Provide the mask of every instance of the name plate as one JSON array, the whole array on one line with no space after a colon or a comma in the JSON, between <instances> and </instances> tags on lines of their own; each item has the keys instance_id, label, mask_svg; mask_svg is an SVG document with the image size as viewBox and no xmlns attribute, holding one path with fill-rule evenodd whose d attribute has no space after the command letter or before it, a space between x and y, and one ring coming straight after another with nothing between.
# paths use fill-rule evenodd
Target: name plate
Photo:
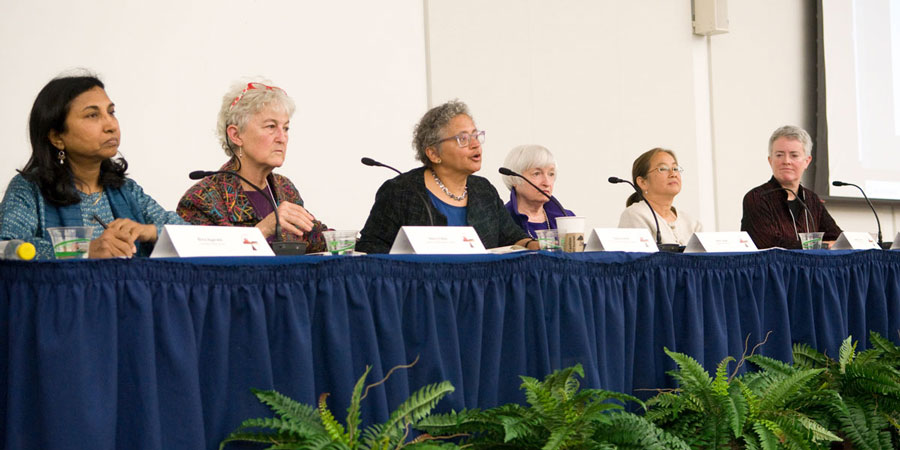
<instances>
[{"instance_id":1,"label":"name plate","mask_svg":"<svg viewBox=\"0 0 900 450\"><path fill-rule=\"evenodd\" d=\"M835 242L830 248L835 250L856 249L854 250L876 249L880 249L875 239L868 232L842 232L841 234Z\"/></svg>"},{"instance_id":2,"label":"name plate","mask_svg":"<svg viewBox=\"0 0 900 450\"><path fill-rule=\"evenodd\" d=\"M636 252L657 252L658 248L649 231L647 228L594 228L591 232L586 246L584 251L613 251Z\"/></svg>"},{"instance_id":3,"label":"name plate","mask_svg":"<svg viewBox=\"0 0 900 450\"><path fill-rule=\"evenodd\" d=\"M759 251L747 232L696 232L692 236L688 244L685 249L685 253L740 252L752 252Z\"/></svg>"},{"instance_id":4,"label":"name plate","mask_svg":"<svg viewBox=\"0 0 900 450\"><path fill-rule=\"evenodd\" d=\"M898 232L894 239L890 248L892 250L900 249L900 232Z\"/></svg>"},{"instance_id":5,"label":"name plate","mask_svg":"<svg viewBox=\"0 0 900 450\"><path fill-rule=\"evenodd\" d=\"M259 229L254 227L203 226L183 225L165 225L151 254L150 258L171 257L245 256L275 256Z\"/></svg>"},{"instance_id":6,"label":"name plate","mask_svg":"<svg viewBox=\"0 0 900 450\"><path fill-rule=\"evenodd\" d=\"M469 226L464 227L450 226L403 226L398 232L389 254L481 254L488 253L473 227Z\"/></svg>"}]
</instances>

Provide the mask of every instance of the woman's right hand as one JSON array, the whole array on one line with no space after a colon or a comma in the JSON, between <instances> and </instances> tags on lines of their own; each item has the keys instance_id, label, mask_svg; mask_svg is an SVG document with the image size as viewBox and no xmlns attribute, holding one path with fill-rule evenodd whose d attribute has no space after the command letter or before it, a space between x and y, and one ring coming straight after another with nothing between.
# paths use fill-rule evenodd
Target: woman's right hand
<instances>
[{"instance_id":1,"label":"woman's right hand","mask_svg":"<svg viewBox=\"0 0 900 450\"><path fill-rule=\"evenodd\" d=\"M283 202L278 206L277 213L283 231L292 233L296 235L301 236L313 229L314 216L301 206L288 202ZM274 235L275 231L275 212L271 213L256 225L262 232L266 238Z\"/></svg>"},{"instance_id":2,"label":"woman's right hand","mask_svg":"<svg viewBox=\"0 0 900 450\"><path fill-rule=\"evenodd\" d=\"M133 231L126 228L118 227L114 227L112 223L99 237L90 242L89 251L89 258L96 258L132 257L137 251L134 241L137 237Z\"/></svg>"}]
</instances>

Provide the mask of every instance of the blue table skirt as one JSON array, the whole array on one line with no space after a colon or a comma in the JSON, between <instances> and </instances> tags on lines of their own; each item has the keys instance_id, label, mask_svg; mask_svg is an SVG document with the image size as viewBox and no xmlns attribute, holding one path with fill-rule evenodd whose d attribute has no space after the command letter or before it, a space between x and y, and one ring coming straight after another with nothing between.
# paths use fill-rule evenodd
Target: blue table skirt
<instances>
[{"instance_id":1,"label":"blue table skirt","mask_svg":"<svg viewBox=\"0 0 900 450\"><path fill-rule=\"evenodd\" d=\"M0 262L0 435L8 449L212 449L244 419L268 414L250 393L250 388L275 389L310 405L325 391L333 411L342 419L354 383L367 365L373 365L370 382L380 380L391 367L420 359L416 367L395 373L383 386L372 390L362 405L365 422L384 421L391 410L421 385L449 379L457 390L440 404L442 410L492 406L523 400L518 374L540 377L556 369L581 362L586 370L585 386L622 391L673 386L665 372L674 368L662 347L692 355L709 369L726 356L743 354L746 339L752 346L772 332L760 353L789 362L793 342L805 342L833 356L848 333L865 346L869 329L897 341L900 327L900 253L881 251L853 252L768 251L754 254L698 255L597 253L572 255L526 253L500 256L411 256L234 258L167 260L144 259L53 262Z\"/></svg>"}]
</instances>

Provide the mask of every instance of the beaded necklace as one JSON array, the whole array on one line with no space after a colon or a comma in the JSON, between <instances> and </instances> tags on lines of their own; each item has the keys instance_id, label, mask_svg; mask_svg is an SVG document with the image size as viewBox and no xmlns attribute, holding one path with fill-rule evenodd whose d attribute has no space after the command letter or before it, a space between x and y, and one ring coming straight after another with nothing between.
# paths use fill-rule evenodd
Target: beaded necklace
<instances>
[{"instance_id":1,"label":"beaded necklace","mask_svg":"<svg viewBox=\"0 0 900 450\"><path fill-rule=\"evenodd\" d=\"M464 200L467 196L467 186L464 186L463 192L461 196L457 196L450 192L448 188L444 185L434 170L431 170L434 179L437 184L445 194L453 200L460 201Z\"/></svg>"}]
</instances>

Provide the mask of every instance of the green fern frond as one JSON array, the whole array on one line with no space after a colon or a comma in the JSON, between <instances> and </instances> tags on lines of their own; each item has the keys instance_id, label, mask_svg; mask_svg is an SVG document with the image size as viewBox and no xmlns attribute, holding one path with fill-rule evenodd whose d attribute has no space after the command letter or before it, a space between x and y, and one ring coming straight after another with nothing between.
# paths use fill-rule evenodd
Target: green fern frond
<instances>
[{"instance_id":1,"label":"green fern frond","mask_svg":"<svg viewBox=\"0 0 900 450\"><path fill-rule=\"evenodd\" d=\"M736 439L743 434L743 429L746 421L749 408L746 400L740 388L740 381L735 379L735 384L728 389L728 396L724 403L726 415L733 435Z\"/></svg>"},{"instance_id":2,"label":"green fern frond","mask_svg":"<svg viewBox=\"0 0 900 450\"><path fill-rule=\"evenodd\" d=\"M878 333L874 331L870 331L869 336L869 341L873 348L880 350L884 355L888 359L900 360L900 346L895 345L892 341L883 337Z\"/></svg>"},{"instance_id":3,"label":"green fern frond","mask_svg":"<svg viewBox=\"0 0 900 450\"><path fill-rule=\"evenodd\" d=\"M816 368L821 368L826 367L830 364L832 360L823 354L819 352L807 344L803 343L795 343L793 346L793 353L794 367L799 369Z\"/></svg>"},{"instance_id":4,"label":"green fern frond","mask_svg":"<svg viewBox=\"0 0 900 450\"><path fill-rule=\"evenodd\" d=\"M728 356L721 361L717 366L715 373L715 377L712 382L712 388L715 393L721 396L727 396L728 394L729 377L727 368L729 363L735 361L735 358Z\"/></svg>"},{"instance_id":5,"label":"green fern frond","mask_svg":"<svg viewBox=\"0 0 900 450\"><path fill-rule=\"evenodd\" d=\"M839 359L838 361L841 373L844 373L847 365L851 363L855 355L856 343L852 342L852 336L848 336L843 342L839 350Z\"/></svg>"},{"instance_id":6,"label":"green fern frond","mask_svg":"<svg viewBox=\"0 0 900 450\"><path fill-rule=\"evenodd\" d=\"M565 447L566 440L572 435L572 430L565 428L559 428L553 430L541 450L558 450Z\"/></svg>"},{"instance_id":7,"label":"green fern frond","mask_svg":"<svg viewBox=\"0 0 900 450\"><path fill-rule=\"evenodd\" d=\"M346 439L345 431L343 427L335 418L328 408L326 401L328 394L326 393L321 395L319 399L318 410L325 432L332 441L344 443L344 444L349 446L350 444Z\"/></svg>"},{"instance_id":8,"label":"green fern frond","mask_svg":"<svg viewBox=\"0 0 900 450\"><path fill-rule=\"evenodd\" d=\"M301 437L309 436L321 433L321 428L311 426L305 423L300 423L288 421L278 418L252 418L244 420L236 431L243 431L249 429L269 429L273 431L277 434L290 435Z\"/></svg>"},{"instance_id":9,"label":"green fern frond","mask_svg":"<svg viewBox=\"0 0 900 450\"><path fill-rule=\"evenodd\" d=\"M592 440L596 443L609 444L618 449L629 448L636 448L648 450L690 450L689 445L682 439L658 427L644 417L625 412L615 412L609 414L610 424L597 432Z\"/></svg>"},{"instance_id":10,"label":"green fern frond","mask_svg":"<svg viewBox=\"0 0 900 450\"><path fill-rule=\"evenodd\" d=\"M347 435L347 441L353 448L353 444L356 440L357 433L359 432L360 418L360 406L363 388L365 387L365 381L372 367L367 364L365 371L357 381L352 392L350 404L347 411L348 412L346 421Z\"/></svg>"},{"instance_id":11,"label":"green fern frond","mask_svg":"<svg viewBox=\"0 0 900 450\"><path fill-rule=\"evenodd\" d=\"M840 425L841 430L856 447L861 450L887 449L891 447L888 435L888 446L881 446L880 431L886 428L887 424L879 415L872 410L871 405L859 403L850 397L841 401L835 402L831 404L832 411Z\"/></svg>"},{"instance_id":12,"label":"green fern frond","mask_svg":"<svg viewBox=\"0 0 900 450\"><path fill-rule=\"evenodd\" d=\"M770 385L760 399L760 410L773 410L781 407L793 396L799 391L806 387L806 383L823 372L825 369L807 369L800 370Z\"/></svg>"},{"instance_id":13,"label":"green fern frond","mask_svg":"<svg viewBox=\"0 0 900 450\"><path fill-rule=\"evenodd\" d=\"M835 442L842 441L842 439L817 422L804 415L799 415L795 418L811 436L812 441L817 442L825 441L830 442Z\"/></svg>"},{"instance_id":14,"label":"green fern frond","mask_svg":"<svg viewBox=\"0 0 900 450\"><path fill-rule=\"evenodd\" d=\"M759 438L760 448L764 450L779 450L779 437L773 429L778 430L778 426L773 423L765 421L758 421L752 425L754 431Z\"/></svg>"},{"instance_id":15,"label":"green fern frond","mask_svg":"<svg viewBox=\"0 0 900 450\"><path fill-rule=\"evenodd\" d=\"M322 427L319 418L316 409L308 405L302 404L274 390L263 390L251 389L254 395L264 404L283 419L291 422L306 423L312 426Z\"/></svg>"},{"instance_id":16,"label":"green fern frond","mask_svg":"<svg viewBox=\"0 0 900 450\"><path fill-rule=\"evenodd\" d=\"M256 432L236 431L229 434L221 443L219 447L220 450L224 449L227 443L232 442L250 442L275 445L274 444L290 440L297 441L296 437L288 434L276 434Z\"/></svg>"},{"instance_id":17,"label":"green fern frond","mask_svg":"<svg viewBox=\"0 0 900 450\"><path fill-rule=\"evenodd\" d=\"M398 431L404 429L408 423L413 424L426 417L438 402L445 396L455 390L449 381L441 382L425 386L415 392L394 411L388 420L384 425L384 432L388 432Z\"/></svg>"},{"instance_id":18,"label":"green fern frond","mask_svg":"<svg viewBox=\"0 0 900 450\"><path fill-rule=\"evenodd\" d=\"M746 359L760 369L766 372L776 374L782 376L787 376L796 372L798 368L790 365L779 360L761 355L752 355L746 358Z\"/></svg>"},{"instance_id":19,"label":"green fern frond","mask_svg":"<svg viewBox=\"0 0 900 450\"><path fill-rule=\"evenodd\" d=\"M687 355L671 351L664 347L664 350L676 363L679 367L678 371L668 372L681 384L682 395L687 395L696 399L695 403L702 410L708 412L716 408L716 402L713 398L713 392L711 386L712 379L701 365L693 358Z\"/></svg>"},{"instance_id":20,"label":"green fern frond","mask_svg":"<svg viewBox=\"0 0 900 450\"><path fill-rule=\"evenodd\" d=\"M900 371L883 363L877 362L870 362L866 364L852 364L846 367L844 381L845 384L856 389L859 392L895 397L900 399Z\"/></svg>"}]
</instances>

